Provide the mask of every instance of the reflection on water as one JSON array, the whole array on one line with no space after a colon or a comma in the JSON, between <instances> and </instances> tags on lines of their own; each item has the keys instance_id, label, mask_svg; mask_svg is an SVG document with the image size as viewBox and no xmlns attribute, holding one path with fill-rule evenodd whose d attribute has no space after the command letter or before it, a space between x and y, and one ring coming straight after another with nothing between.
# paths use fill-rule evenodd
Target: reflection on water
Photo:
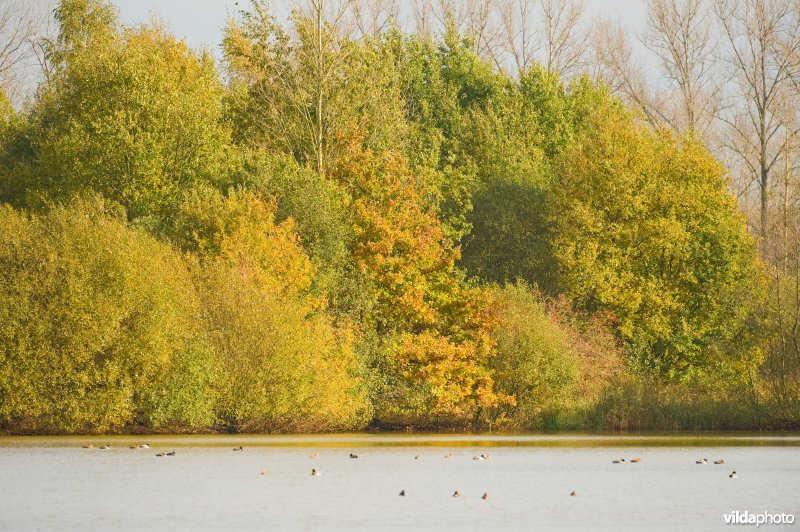
<instances>
[{"instance_id":1,"label":"reflection on water","mask_svg":"<svg viewBox=\"0 0 800 532\"><path fill-rule=\"evenodd\" d=\"M800 435L586 436L582 435L506 436L391 434L343 435L280 436L12 437L0 438L0 529L271 529L532 529L724 529L723 515L734 510L756 512L789 512L800 518ZM725 459L725 465L695 465L695 459ZM613 459L642 457L639 463L612 464ZM133 444L151 443L152 449L129 449ZM173 450L176 456L156 458L155 454ZM490 454L491 460L472 460L482 454ZM739 474L735 480L727 477L733 469ZM312 467L323 476L311 476ZM110 443L109 451L96 448ZM244 452L231 452L241 444ZM80 448L91 443L95 449Z\"/></svg>"}]
</instances>

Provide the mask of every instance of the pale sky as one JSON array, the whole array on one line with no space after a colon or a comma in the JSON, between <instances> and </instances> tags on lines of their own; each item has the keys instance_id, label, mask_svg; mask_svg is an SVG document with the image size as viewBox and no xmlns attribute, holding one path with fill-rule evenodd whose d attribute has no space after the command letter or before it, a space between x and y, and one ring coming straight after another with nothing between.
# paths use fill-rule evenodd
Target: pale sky
<instances>
[{"instance_id":1,"label":"pale sky","mask_svg":"<svg viewBox=\"0 0 800 532\"><path fill-rule=\"evenodd\" d=\"M123 23L130 25L148 22L153 12L158 13L178 38L185 38L188 44L193 47L207 46L218 54L221 37L221 30L228 15L236 12L242 7L249 7L249 0L113 0L119 9L120 16ZM638 33L644 26L644 7L643 0L588 0L588 5L593 12L613 17L619 16L629 28ZM273 4L279 12L285 11L286 1L275 0Z\"/></svg>"}]
</instances>

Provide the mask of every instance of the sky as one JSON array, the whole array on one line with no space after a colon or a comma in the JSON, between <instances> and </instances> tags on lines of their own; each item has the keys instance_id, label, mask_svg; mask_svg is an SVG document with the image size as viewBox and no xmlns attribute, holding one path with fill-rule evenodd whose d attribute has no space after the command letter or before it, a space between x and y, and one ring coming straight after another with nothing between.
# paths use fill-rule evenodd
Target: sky
<instances>
[{"instance_id":1,"label":"sky","mask_svg":"<svg viewBox=\"0 0 800 532\"><path fill-rule=\"evenodd\" d=\"M119 10L122 22L131 25L149 22L152 14L156 12L178 38L184 38L191 47L207 47L218 55L220 46L222 29L229 14L233 14L243 7L247 8L250 4L248 0L112 0ZM642 28L645 20L643 0L588 0L588 6L593 12L613 17L619 16L624 23L634 31L639 32ZM284 11L288 2L276 0L272 3L280 13Z\"/></svg>"}]
</instances>

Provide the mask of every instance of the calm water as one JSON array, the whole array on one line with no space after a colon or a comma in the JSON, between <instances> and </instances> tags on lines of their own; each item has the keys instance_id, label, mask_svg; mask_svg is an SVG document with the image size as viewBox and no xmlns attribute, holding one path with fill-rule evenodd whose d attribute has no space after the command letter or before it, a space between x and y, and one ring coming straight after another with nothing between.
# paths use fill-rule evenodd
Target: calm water
<instances>
[{"instance_id":1,"label":"calm water","mask_svg":"<svg viewBox=\"0 0 800 532\"><path fill-rule=\"evenodd\" d=\"M702 437L572 436L339 435L335 436L204 436L172 437L35 438L0 437L0 529L141 530L255 529L260 530L375 529L473 530L634 529L692 530L727 529L722 516L734 510L794 514L800 521L800 436L706 436ZM695 465L700 458L725 459L725 465ZM612 459L641 457L641 463L614 465ZM80 448L87 443L112 445L110 450ZM128 446L149 441L153 448L130 450ZM175 457L155 457L157 451L176 450ZM490 453L489 461L474 461L472 456ZM768 526L792 531L800 526ZM244 452L232 452L232 446L244 445ZM324 475L311 477L312 466ZM735 468L738 479L727 477ZM463 495L453 499L455 489ZM408 496L397 496L403 488Z\"/></svg>"}]
</instances>

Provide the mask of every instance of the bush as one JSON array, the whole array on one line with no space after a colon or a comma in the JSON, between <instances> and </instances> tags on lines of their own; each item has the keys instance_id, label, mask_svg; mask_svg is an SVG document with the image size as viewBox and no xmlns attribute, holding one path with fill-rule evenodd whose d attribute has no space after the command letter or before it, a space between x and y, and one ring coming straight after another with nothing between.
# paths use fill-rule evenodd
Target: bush
<instances>
[{"instance_id":1,"label":"bush","mask_svg":"<svg viewBox=\"0 0 800 532\"><path fill-rule=\"evenodd\" d=\"M493 361L493 368L496 372L496 385L499 390L516 398L516 403L500 411L497 420L518 427L530 428L542 426L544 417L563 409L579 384L581 377L581 360L571 348L569 336L548 313L541 297L526 284L521 283L498 289L497 295L501 310L501 324L497 331L497 354Z\"/></svg>"},{"instance_id":2,"label":"bush","mask_svg":"<svg viewBox=\"0 0 800 532\"><path fill-rule=\"evenodd\" d=\"M250 192L232 191L226 196L212 189L201 188L188 195L181 208L176 225L184 247L195 252L197 285L203 306L203 315L220 375L217 402L220 419L232 429L240 431L316 431L350 429L365 423L369 412L357 378L353 375L354 362L349 331L333 327L320 300L311 296L314 269L302 248L291 218L280 224L274 224L274 206Z\"/></svg>"},{"instance_id":3,"label":"bush","mask_svg":"<svg viewBox=\"0 0 800 532\"><path fill-rule=\"evenodd\" d=\"M157 428L170 424L210 425L214 419L207 391L210 383L209 354L197 321L198 305L186 267L179 256L149 236L127 227L120 212L112 215L110 206L99 199L81 200L68 207L58 206L39 216L25 214L7 206L0 207L0 225L6 229L0 234L0 425L17 430L73 432L115 430L134 423ZM187 367L198 368L191 372L182 370Z\"/></svg>"}]
</instances>

